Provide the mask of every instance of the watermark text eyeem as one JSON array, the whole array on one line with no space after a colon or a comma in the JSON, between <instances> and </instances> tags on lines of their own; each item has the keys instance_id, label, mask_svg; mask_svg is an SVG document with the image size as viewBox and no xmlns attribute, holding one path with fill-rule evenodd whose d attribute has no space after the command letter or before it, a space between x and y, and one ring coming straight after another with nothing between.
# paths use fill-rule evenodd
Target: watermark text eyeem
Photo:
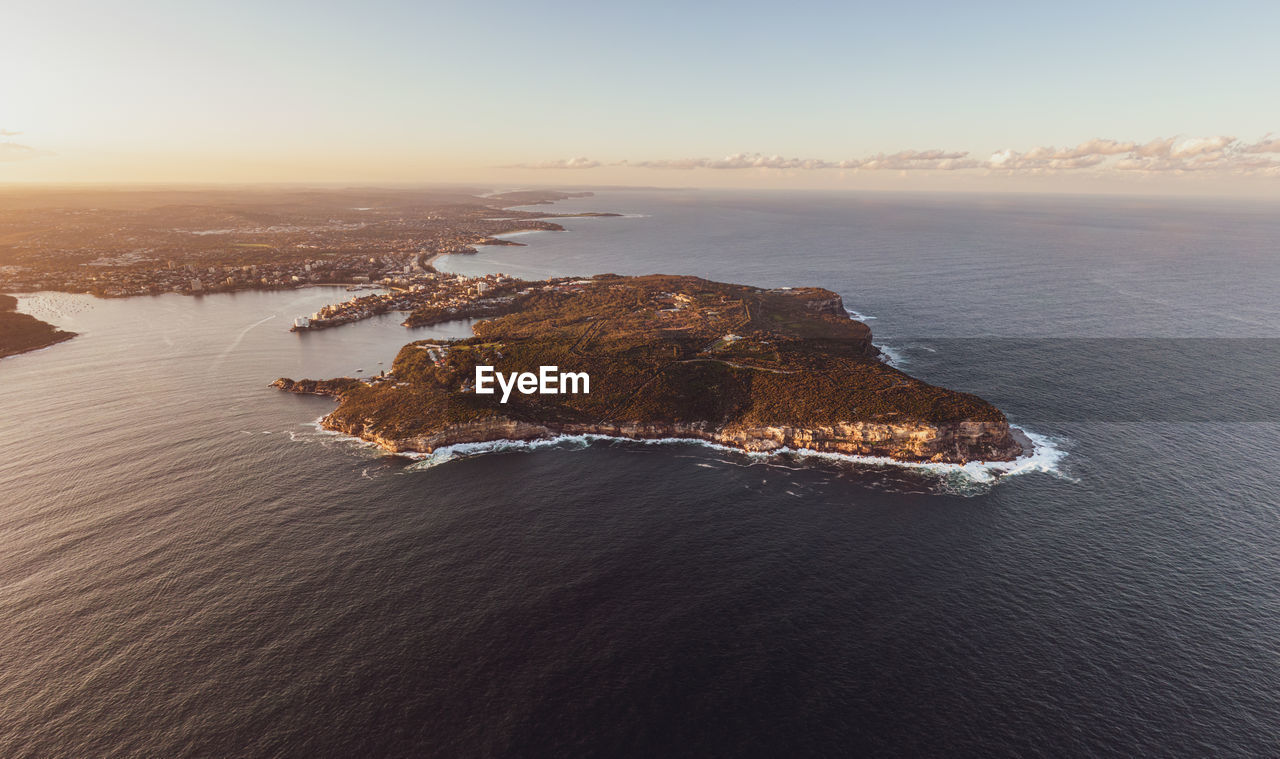
<instances>
[{"instance_id":1,"label":"watermark text eyeem","mask_svg":"<svg viewBox=\"0 0 1280 759\"><path fill-rule=\"evenodd\" d=\"M526 372L519 373L515 372L507 373L497 372L493 366L477 365L475 377L475 394L496 394L495 383L501 390L501 403L507 403L513 390L525 395L538 394L544 395L590 393L590 378L586 372L560 372L558 366L540 366L537 374Z\"/></svg>"}]
</instances>

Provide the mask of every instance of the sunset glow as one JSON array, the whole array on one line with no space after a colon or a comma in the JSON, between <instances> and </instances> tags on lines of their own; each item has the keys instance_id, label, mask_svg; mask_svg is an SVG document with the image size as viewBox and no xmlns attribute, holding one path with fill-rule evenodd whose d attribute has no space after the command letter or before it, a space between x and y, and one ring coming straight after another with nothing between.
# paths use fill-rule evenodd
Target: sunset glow
<instances>
[{"instance_id":1,"label":"sunset glow","mask_svg":"<svg viewBox=\"0 0 1280 759\"><path fill-rule=\"evenodd\" d=\"M696 6L668 3L613 7L571 2L546 11L510 1L487 5L387 2L258 5L250 2L169 4L139 0L107 5L61 0L9 9L0 66L0 183L348 182L413 184L439 182L948 190L1010 190L1275 194L1280 182L1280 110L1272 96L1280 55L1271 37L1280 13L1274 4L1246 3L1223 9L1091 3L1055 10L1008 3L923 8L801 4L779 20L772 5Z\"/></svg>"}]
</instances>

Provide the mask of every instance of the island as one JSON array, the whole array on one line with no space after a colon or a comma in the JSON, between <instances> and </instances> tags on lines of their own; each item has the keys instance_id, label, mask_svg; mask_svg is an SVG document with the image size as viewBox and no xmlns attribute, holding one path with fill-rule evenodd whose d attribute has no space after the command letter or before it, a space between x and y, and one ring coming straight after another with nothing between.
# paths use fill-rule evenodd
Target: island
<instances>
[{"instance_id":1,"label":"island","mask_svg":"<svg viewBox=\"0 0 1280 759\"><path fill-rule=\"evenodd\" d=\"M975 396L938 387L914 378L880 360L867 325L850 317L838 294L818 287L766 289L671 275L629 277L607 274L581 279L507 280L449 308L428 305L409 314L406 325L423 325L467 317L480 317L470 338L447 341L416 341L401 348L390 371L368 379L276 380L273 385L286 391L334 396L339 406L322 420L322 427L368 440L393 453L429 453L455 444L592 435L640 440L672 438L694 439L759 453L791 449L888 458L908 462L1008 461L1020 456L1027 445L997 408ZM485 394L476 392L477 366L484 372L538 374L545 367L590 378L588 392Z\"/></svg>"},{"instance_id":2,"label":"island","mask_svg":"<svg viewBox=\"0 0 1280 759\"><path fill-rule=\"evenodd\" d=\"M28 314L21 313L16 310L18 301L14 296L0 294L0 358L43 348L73 338L77 334L61 330Z\"/></svg>"}]
</instances>

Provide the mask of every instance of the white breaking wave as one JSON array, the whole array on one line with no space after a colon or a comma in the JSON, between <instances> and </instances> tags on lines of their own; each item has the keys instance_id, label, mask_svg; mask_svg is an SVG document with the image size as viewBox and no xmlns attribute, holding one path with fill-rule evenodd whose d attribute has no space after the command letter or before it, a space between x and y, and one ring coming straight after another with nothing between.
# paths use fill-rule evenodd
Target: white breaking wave
<instances>
[{"instance_id":1,"label":"white breaking wave","mask_svg":"<svg viewBox=\"0 0 1280 759\"><path fill-rule=\"evenodd\" d=\"M905 356L899 351L889 346L881 344L875 344L875 346L880 352L880 360L884 363L895 368L901 369L906 363ZM852 319L864 322L877 319L875 315L867 315L846 306L845 310Z\"/></svg>"},{"instance_id":2,"label":"white breaking wave","mask_svg":"<svg viewBox=\"0 0 1280 759\"><path fill-rule=\"evenodd\" d=\"M537 439L528 441L508 440L500 440L478 443L464 443L441 447L429 454L415 453L410 452L398 454L418 461L410 469L429 469L451 461L492 453L508 451L528 451L552 447L585 448L595 440L618 440L607 436L595 435L561 435L550 438Z\"/></svg>"},{"instance_id":3,"label":"white breaking wave","mask_svg":"<svg viewBox=\"0 0 1280 759\"><path fill-rule=\"evenodd\" d=\"M370 456L379 458L385 455L385 451L374 443L355 436L324 428L321 423L326 416L322 416L300 426L308 428L302 431L294 430L284 430L292 442L311 444L318 444L324 447L331 447L337 445L352 449L356 449Z\"/></svg>"},{"instance_id":4,"label":"white breaking wave","mask_svg":"<svg viewBox=\"0 0 1280 759\"><path fill-rule=\"evenodd\" d=\"M969 462L965 464L925 462L906 462L888 457L845 454L804 449L782 448L768 452L747 452L734 447L694 438L632 439L593 434L565 435L528 441L505 440L444 446L429 454L400 454L417 461L408 468L416 470L428 469L453 461L491 453L514 451L528 451L555 447L583 449L596 442L648 445L693 445L738 454L763 463L783 462L787 456L803 459L815 459L833 463L907 469L944 477L959 477L974 483L993 483L1004 477L1040 472L1066 478L1059 467L1066 454L1057 439L1029 431L1016 425L1010 425L1032 442L1032 450L1012 461L1004 462Z\"/></svg>"},{"instance_id":5,"label":"white breaking wave","mask_svg":"<svg viewBox=\"0 0 1280 759\"><path fill-rule=\"evenodd\" d=\"M875 346L880 352L880 360L884 363L895 368L900 369L907 364L907 360L903 353L896 349L886 345L878 344Z\"/></svg>"},{"instance_id":6,"label":"white breaking wave","mask_svg":"<svg viewBox=\"0 0 1280 759\"><path fill-rule=\"evenodd\" d=\"M903 462L885 457L851 455L799 449L788 451L800 458L819 458L833 461L915 469L939 475L948 476L960 475L971 481L979 483L991 483L1003 477L1036 472L1047 473L1066 478L1058 466L1066 455L1057 439L1029 431L1016 425L1009 425L1031 441L1033 449L1012 461L1002 462L973 461L963 464L924 462Z\"/></svg>"}]
</instances>

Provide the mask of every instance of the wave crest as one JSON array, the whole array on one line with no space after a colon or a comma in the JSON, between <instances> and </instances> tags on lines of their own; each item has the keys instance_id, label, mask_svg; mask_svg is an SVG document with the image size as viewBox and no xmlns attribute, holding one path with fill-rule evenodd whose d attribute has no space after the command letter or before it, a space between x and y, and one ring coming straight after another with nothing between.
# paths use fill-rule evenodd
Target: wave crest
<instances>
[{"instance_id":1,"label":"wave crest","mask_svg":"<svg viewBox=\"0 0 1280 759\"><path fill-rule=\"evenodd\" d=\"M519 451L531 451L548 448L583 449L594 443L641 445L691 445L736 454L758 463L784 463L790 459L813 460L840 465L864 467L906 469L942 478L957 479L969 485L991 485L1006 477L1038 472L1068 478L1059 467L1067 453L1061 445L1066 441L1010 425L1032 443L1031 450L1013 461L1003 462L969 462L964 464L923 462L906 462L887 457L845 454L804 449L784 448L768 452L749 452L733 447L694 438L632 439L593 434L565 435L528 441L505 440L444 446L429 454L400 454L416 461L408 469L418 471L430 469L449 462L492 453Z\"/></svg>"}]
</instances>

